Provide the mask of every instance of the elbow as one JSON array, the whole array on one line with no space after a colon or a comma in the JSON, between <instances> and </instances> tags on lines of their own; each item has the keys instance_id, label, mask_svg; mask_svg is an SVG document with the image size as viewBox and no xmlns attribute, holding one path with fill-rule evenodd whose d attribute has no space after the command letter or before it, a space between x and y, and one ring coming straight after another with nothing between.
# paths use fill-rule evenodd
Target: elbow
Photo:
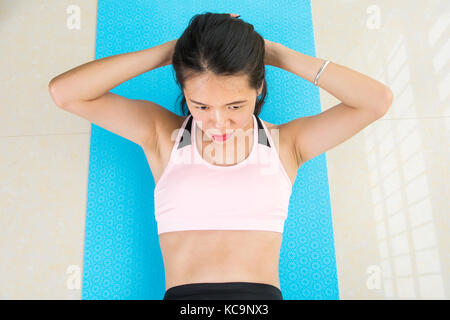
<instances>
[{"instance_id":1,"label":"elbow","mask_svg":"<svg viewBox=\"0 0 450 320\"><path fill-rule=\"evenodd\" d=\"M387 88L386 95L387 107L388 109L391 105L394 99L394 95L391 89L389 88Z\"/></svg>"},{"instance_id":2,"label":"elbow","mask_svg":"<svg viewBox=\"0 0 450 320\"><path fill-rule=\"evenodd\" d=\"M392 91L390 88L386 87L382 96L382 98L380 98L381 103L379 109L381 113L381 116L384 116L388 111L393 102L394 98L394 96Z\"/></svg>"},{"instance_id":3,"label":"elbow","mask_svg":"<svg viewBox=\"0 0 450 320\"><path fill-rule=\"evenodd\" d=\"M57 106L61 108L63 107L63 103L56 91L55 80L55 78L54 78L49 82L48 86L48 90L52 99Z\"/></svg>"}]
</instances>

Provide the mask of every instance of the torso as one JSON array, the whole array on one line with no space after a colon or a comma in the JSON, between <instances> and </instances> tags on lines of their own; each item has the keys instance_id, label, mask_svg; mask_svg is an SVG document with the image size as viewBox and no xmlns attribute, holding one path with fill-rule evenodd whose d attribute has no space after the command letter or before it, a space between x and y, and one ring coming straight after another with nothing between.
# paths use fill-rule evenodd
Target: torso
<instances>
[{"instance_id":1,"label":"torso","mask_svg":"<svg viewBox=\"0 0 450 320\"><path fill-rule=\"evenodd\" d=\"M162 233L159 238L165 269L166 290L174 286L191 283L212 282L256 282L270 284L280 288L278 275L279 253L283 234L277 232L241 230L193 230ZM170 154L175 142L171 138L171 133L177 129L181 128L183 122L186 118L174 114L174 121L167 126L164 132L160 134L157 150L143 149L147 157L156 185L168 162ZM282 125L278 126L261 120L266 126L270 135L272 129L279 129L279 144L275 147L279 152L280 159L293 185L296 178L298 167L290 140L283 136Z\"/></svg>"}]
</instances>

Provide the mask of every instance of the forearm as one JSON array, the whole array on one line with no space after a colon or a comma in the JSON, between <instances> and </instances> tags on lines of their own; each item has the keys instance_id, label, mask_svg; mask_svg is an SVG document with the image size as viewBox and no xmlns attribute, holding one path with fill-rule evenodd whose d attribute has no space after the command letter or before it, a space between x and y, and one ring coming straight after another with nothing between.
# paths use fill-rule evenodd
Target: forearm
<instances>
[{"instance_id":1,"label":"forearm","mask_svg":"<svg viewBox=\"0 0 450 320\"><path fill-rule=\"evenodd\" d=\"M330 62L323 71L320 76L317 85L334 96L343 103L354 108L378 111L388 108L392 100L392 91L382 83L365 75L344 66ZM299 76L313 83L317 74L325 60L306 55L291 49L278 43L275 48L277 59L276 66Z\"/></svg>"},{"instance_id":2,"label":"forearm","mask_svg":"<svg viewBox=\"0 0 450 320\"><path fill-rule=\"evenodd\" d=\"M56 98L59 104L65 104L71 101L90 100L97 98L108 92L113 88L128 80L141 74L159 67L170 64L168 57L173 51L176 39L163 44L139 51L125 53L94 60L76 67L61 74L52 79L49 84L50 91Z\"/></svg>"}]
</instances>

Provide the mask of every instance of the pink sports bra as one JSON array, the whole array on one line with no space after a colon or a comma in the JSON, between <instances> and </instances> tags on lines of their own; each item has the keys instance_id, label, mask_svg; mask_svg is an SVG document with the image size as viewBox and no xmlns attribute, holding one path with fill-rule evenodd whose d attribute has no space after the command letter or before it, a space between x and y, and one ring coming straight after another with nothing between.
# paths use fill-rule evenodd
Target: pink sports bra
<instances>
[{"instance_id":1,"label":"pink sports bra","mask_svg":"<svg viewBox=\"0 0 450 320\"><path fill-rule=\"evenodd\" d=\"M202 158L198 150L195 135L197 125L190 114L184 121L181 128L178 132L168 163L154 190L155 210L155 218L157 222L158 234L169 232L187 230L261 230L278 232L282 233L287 216L290 197L292 192L292 184L279 158L277 150L264 124L257 116L253 115L254 127L258 129L253 131L253 145L247 158L235 165L229 166L220 166L211 164Z\"/></svg>"}]
</instances>

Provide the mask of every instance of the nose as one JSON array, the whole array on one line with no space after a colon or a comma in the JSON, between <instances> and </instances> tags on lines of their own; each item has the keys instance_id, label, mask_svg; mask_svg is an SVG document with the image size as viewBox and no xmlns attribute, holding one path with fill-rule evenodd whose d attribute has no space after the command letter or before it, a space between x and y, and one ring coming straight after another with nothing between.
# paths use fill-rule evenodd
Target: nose
<instances>
[{"instance_id":1,"label":"nose","mask_svg":"<svg viewBox=\"0 0 450 320\"><path fill-rule=\"evenodd\" d=\"M223 135L230 132L231 131L230 124L230 119L229 119L223 114L219 112L216 112L213 120L212 123L214 123L214 127L215 128L211 129L211 134L218 135Z\"/></svg>"}]
</instances>

